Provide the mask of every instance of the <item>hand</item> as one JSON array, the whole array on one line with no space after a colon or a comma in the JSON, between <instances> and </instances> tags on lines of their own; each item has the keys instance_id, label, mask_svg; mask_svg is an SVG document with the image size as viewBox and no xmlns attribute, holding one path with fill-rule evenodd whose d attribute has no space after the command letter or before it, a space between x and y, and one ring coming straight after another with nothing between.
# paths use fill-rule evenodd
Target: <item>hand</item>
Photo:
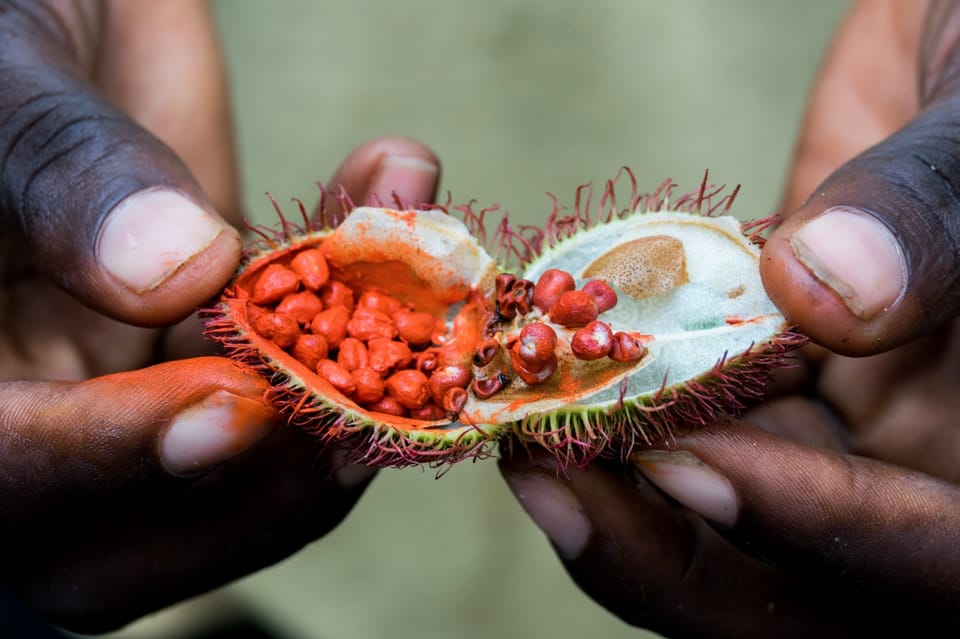
<instances>
[{"instance_id":1,"label":"hand","mask_svg":"<svg viewBox=\"0 0 960 639\"><path fill-rule=\"evenodd\" d=\"M195 317L178 324L222 289L238 265L241 248L237 181L225 84L208 13L201 2L135 3L53 1L0 2L0 213L0 381L0 398L0 541L3 547L0 586L54 621L79 631L102 631L275 562L328 531L343 518L371 478L369 469L338 465L336 455L281 424L261 400L265 383L221 357L189 357L209 351ZM364 145L347 158L332 181L359 202L375 193L386 201L394 190L412 201L430 201L438 181L438 163L430 151L409 139L385 138Z\"/></svg>"},{"instance_id":2,"label":"hand","mask_svg":"<svg viewBox=\"0 0 960 639\"><path fill-rule=\"evenodd\" d=\"M560 478L547 455L503 460L500 469L525 509L547 534L571 575L586 593L628 622L674 636L753 636L956 635L960 620L960 396L957 392L958 351L954 320L960 307L960 235L957 219L960 140L960 11L955 3L933 4L925 24L921 3L863 2L855 5L833 45L812 98L785 201L785 210L795 211L766 243L761 268L767 290L786 315L820 344L805 353L802 366L777 379L770 402L751 411L743 421L726 420L635 455L633 469L605 462Z\"/></svg>"}]
</instances>

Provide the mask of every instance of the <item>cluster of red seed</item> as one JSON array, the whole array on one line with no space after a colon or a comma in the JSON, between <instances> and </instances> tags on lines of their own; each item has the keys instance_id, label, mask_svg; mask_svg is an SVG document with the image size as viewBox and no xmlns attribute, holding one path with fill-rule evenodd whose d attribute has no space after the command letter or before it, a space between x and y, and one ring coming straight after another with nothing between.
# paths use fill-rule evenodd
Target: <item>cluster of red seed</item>
<instances>
[{"instance_id":1,"label":"cluster of red seed","mask_svg":"<svg viewBox=\"0 0 960 639\"><path fill-rule=\"evenodd\" d=\"M369 410L391 415L426 420L440 420L460 411L467 398L466 389L473 377L466 366L442 365L437 345L445 330L443 322L431 314L417 311L395 298L375 290L367 290L357 294L348 286L330 277L329 268L320 250L309 248L296 253L288 264L271 264L265 268L254 283L247 306L249 322L259 335L274 342L345 395Z\"/></svg>"}]
</instances>

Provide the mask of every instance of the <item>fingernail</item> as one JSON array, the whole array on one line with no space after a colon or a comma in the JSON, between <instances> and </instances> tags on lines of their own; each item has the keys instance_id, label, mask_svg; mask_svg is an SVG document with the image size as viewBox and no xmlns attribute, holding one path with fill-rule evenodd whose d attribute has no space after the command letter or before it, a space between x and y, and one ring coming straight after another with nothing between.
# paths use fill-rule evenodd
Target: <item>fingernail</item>
<instances>
[{"instance_id":1,"label":"fingernail","mask_svg":"<svg viewBox=\"0 0 960 639\"><path fill-rule=\"evenodd\" d=\"M154 289L165 281L185 263L211 245L219 234L233 231L214 216L180 193L164 189L152 189L135 193L122 201L109 213L100 232L98 243L98 256L103 267L126 286L138 294Z\"/></svg>"},{"instance_id":2,"label":"fingernail","mask_svg":"<svg viewBox=\"0 0 960 639\"><path fill-rule=\"evenodd\" d=\"M223 391L216 391L199 402L181 411L172 421L163 436L160 445L160 457L165 468L173 475L188 476L202 472L246 450L272 430L274 414L260 402Z\"/></svg>"},{"instance_id":3,"label":"fingernail","mask_svg":"<svg viewBox=\"0 0 960 639\"><path fill-rule=\"evenodd\" d=\"M592 533L592 527L576 497L556 479L550 479L528 474L516 474L508 473L503 476L525 511L547 536L564 559L571 560L579 556L587 544Z\"/></svg>"},{"instance_id":4,"label":"fingernail","mask_svg":"<svg viewBox=\"0 0 960 639\"><path fill-rule=\"evenodd\" d=\"M345 451L338 449L333 453L333 476L338 485L342 488L347 489L352 489L369 482L376 473L377 469L368 465L356 463L352 463L348 461L349 457Z\"/></svg>"},{"instance_id":5,"label":"fingernail","mask_svg":"<svg viewBox=\"0 0 960 639\"><path fill-rule=\"evenodd\" d=\"M375 174L370 183L369 192L376 195L386 204L394 201L394 193L404 205L415 206L419 204L434 191L439 172L438 165L426 159L414 156L384 155L380 160Z\"/></svg>"},{"instance_id":6,"label":"fingernail","mask_svg":"<svg viewBox=\"0 0 960 639\"><path fill-rule=\"evenodd\" d=\"M737 497L731 483L691 453L684 451L644 451L633 456L634 462L646 478L671 497L693 511L710 520L727 527L732 527L736 520L739 508Z\"/></svg>"},{"instance_id":7,"label":"fingernail","mask_svg":"<svg viewBox=\"0 0 960 639\"><path fill-rule=\"evenodd\" d=\"M863 320L868 320L891 307L903 293L907 279L906 264L901 247L888 227L875 217L862 210L849 207L833 207L807 222L791 236L790 241L797 259L806 266L817 279L836 292L853 314Z\"/></svg>"}]
</instances>

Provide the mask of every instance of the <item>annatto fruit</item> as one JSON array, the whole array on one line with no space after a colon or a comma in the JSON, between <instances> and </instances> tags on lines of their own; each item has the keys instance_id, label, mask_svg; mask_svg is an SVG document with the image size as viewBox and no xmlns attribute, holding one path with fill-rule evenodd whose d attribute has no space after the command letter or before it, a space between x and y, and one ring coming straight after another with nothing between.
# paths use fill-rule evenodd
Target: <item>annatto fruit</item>
<instances>
[{"instance_id":1,"label":"annatto fruit","mask_svg":"<svg viewBox=\"0 0 960 639\"><path fill-rule=\"evenodd\" d=\"M485 249L485 220L494 209L475 212L472 206L433 206L417 209L356 206L338 224L308 222L297 228L282 217L281 230L263 236L208 316L207 331L241 364L256 369L272 383L267 398L297 426L327 443L345 448L351 460L380 466L441 465L490 453L496 440L550 448L562 463L582 464L599 455L626 455L633 447L668 438L675 428L693 428L762 396L769 371L805 339L790 328L765 294L758 273L760 223L745 226L727 214L736 194L707 184L670 202L675 185L668 180L651 194L638 194L632 173L625 171L607 184L593 211L591 187L580 187L572 213L556 205L543 228L513 228L505 215L496 226L492 255ZM616 181L629 175L631 187L628 206L616 204Z\"/></svg>"}]
</instances>

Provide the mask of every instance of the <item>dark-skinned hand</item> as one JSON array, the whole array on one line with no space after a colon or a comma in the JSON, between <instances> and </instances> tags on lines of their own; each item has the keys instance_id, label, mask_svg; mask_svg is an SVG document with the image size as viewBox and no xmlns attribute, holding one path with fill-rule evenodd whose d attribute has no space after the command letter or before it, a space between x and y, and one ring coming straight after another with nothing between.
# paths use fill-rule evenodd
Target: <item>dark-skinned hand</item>
<instances>
[{"instance_id":1,"label":"dark-skinned hand","mask_svg":"<svg viewBox=\"0 0 960 639\"><path fill-rule=\"evenodd\" d=\"M210 18L203 2L176 0L161 2L23 0L0 2L0 274L0 432L0 588L54 622L78 631L102 631L274 563L327 532L346 515L373 475L369 469L340 465L335 451L324 450L287 428L262 404L263 382L221 357L195 357L211 350L192 311L218 293L236 269L241 252L239 195L226 88ZM330 183L360 202L373 195L429 202L439 180L437 159L421 144L402 138L382 138L363 145L346 159Z\"/></svg>"},{"instance_id":2,"label":"dark-skinned hand","mask_svg":"<svg viewBox=\"0 0 960 639\"><path fill-rule=\"evenodd\" d=\"M625 621L675 637L958 636L960 621L960 342L954 323L960 306L960 10L956 4L873 0L856 3L839 30L812 95L784 202L788 217L764 247L761 269L767 291L782 311L819 345L806 349L800 366L776 379L770 400L738 420L729 419L689 433L680 428L676 439L635 455L630 468L604 462L559 477L548 455L520 453L501 461L501 472L527 512L546 533L571 576L585 592Z\"/></svg>"}]
</instances>

